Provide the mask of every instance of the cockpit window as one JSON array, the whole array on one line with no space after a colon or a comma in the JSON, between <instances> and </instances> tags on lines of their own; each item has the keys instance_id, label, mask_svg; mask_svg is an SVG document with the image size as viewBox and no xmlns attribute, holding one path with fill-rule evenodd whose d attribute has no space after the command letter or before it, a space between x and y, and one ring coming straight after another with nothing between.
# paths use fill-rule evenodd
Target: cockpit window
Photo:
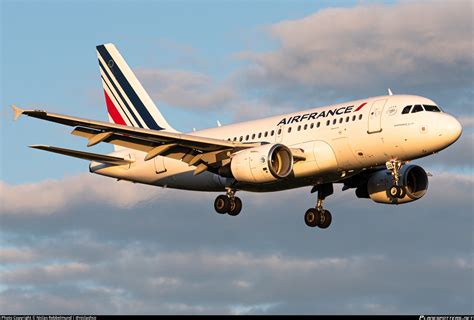
<instances>
[{"instance_id":1,"label":"cockpit window","mask_svg":"<svg viewBox=\"0 0 474 320\"><path fill-rule=\"evenodd\" d=\"M406 114L409 113L412 106L410 105L408 106L407 106L402 110L402 114Z\"/></svg>"},{"instance_id":2,"label":"cockpit window","mask_svg":"<svg viewBox=\"0 0 474 320\"><path fill-rule=\"evenodd\" d=\"M423 105L426 111L433 112L441 112L439 108L437 106L433 105Z\"/></svg>"},{"instance_id":3,"label":"cockpit window","mask_svg":"<svg viewBox=\"0 0 474 320\"><path fill-rule=\"evenodd\" d=\"M423 107L421 106L423 105L415 105L413 108L412 113L414 113L424 111Z\"/></svg>"}]
</instances>

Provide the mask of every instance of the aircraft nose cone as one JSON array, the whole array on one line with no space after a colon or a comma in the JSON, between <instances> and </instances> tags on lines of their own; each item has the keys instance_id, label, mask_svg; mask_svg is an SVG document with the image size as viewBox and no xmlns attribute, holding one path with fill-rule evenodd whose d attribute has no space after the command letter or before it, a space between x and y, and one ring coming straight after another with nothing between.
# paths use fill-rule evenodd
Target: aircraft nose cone
<instances>
[{"instance_id":1,"label":"aircraft nose cone","mask_svg":"<svg viewBox=\"0 0 474 320\"><path fill-rule=\"evenodd\" d=\"M458 120L454 117L449 115L446 115L441 124L441 126L442 134L448 139L448 143L453 143L461 136L462 132L462 126Z\"/></svg>"}]
</instances>

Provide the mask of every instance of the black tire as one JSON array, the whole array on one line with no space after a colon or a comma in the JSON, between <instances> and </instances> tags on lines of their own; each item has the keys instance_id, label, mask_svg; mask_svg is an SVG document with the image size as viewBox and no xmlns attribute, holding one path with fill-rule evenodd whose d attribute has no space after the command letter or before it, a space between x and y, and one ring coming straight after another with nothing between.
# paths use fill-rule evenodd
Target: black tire
<instances>
[{"instance_id":1,"label":"black tire","mask_svg":"<svg viewBox=\"0 0 474 320\"><path fill-rule=\"evenodd\" d=\"M327 210L323 210L321 213L321 220L319 224L319 226L321 229L325 229L329 227L332 221L332 217L331 213Z\"/></svg>"},{"instance_id":2,"label":"black tire","mask_svg":"<svg viewBox=\"0 0 474 320\"><path fill-rule=\"evenodd\" d=\"M321 214L318 210L314 208L311 208L307 210L304 216L304 219L307 226L311 227L315 227L319 225L321 218Z\"/></svg>"},{"instance_id":3,"label":"black tire","mask_svg":"<svg viewBox=\"0 0 474 320\"><path fill-rule=\"evenodd\" d=\"M242 202L240 198L236 197L234 197L233 202L231 199L230 204L230 206L228 212L228 214L232 216L236 216L241 212L242 208Z\"/></svg>"},{"instance_id":4,"label":"black tire","mask_svg":"<svg viewBox=\"0 0 474 320\"><path fill-rule=\"evenodd\" d=\"M219 195L215 200L214 205L215 211L220 214L224 214L228 212L230 208L230 199L225 195Z\"/></svg>"},{"instance_id":5,"label":"black tire","mask_svg":"<svg viewBox=\"0 0 474 320\"><path fill-rule=\"evenodd\" d=\"M399 199L401 199L405 197L406 195L406 189L403 187L398 187L400 188L400 192L398 196Z\"/></svg>"},{"instance_id":6,"label":"black tire","mask_svg":"<svg viewBox=\"0 0 474 320\"><path fill-rule=\"evenodd\" d=\"M400 188L396 185L392 185L389 190L389 196L392 198L398 198L398 197L400 193Z\"/></svg>"}]
</instances>

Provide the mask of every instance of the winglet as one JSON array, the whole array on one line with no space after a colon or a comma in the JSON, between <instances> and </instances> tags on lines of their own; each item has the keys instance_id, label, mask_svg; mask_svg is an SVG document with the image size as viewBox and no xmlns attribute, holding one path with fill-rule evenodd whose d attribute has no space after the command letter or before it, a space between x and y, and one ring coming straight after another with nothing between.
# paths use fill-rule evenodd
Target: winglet
<instances>
[{"instance_id":1,"label":"winglet","mask_svg":"<svg viewBox=\"0 0 474 320\"><path fill-rule=\"evenodd\" d=\"M20 116L21 116L24 111L24 110L20 108L15 105L12 105L13 113L13 118L15 122Z\"/></svg>"},{"instance_id":2,"label":"winglet","mask_svg":"<svg viewBox=\"0 0 474 320\"><path fill-rule=\"evenodd\" d=\"M390 88L388 88L388 92L389 96L392 96L393 94Z\"/></svg>"}]
</instances>

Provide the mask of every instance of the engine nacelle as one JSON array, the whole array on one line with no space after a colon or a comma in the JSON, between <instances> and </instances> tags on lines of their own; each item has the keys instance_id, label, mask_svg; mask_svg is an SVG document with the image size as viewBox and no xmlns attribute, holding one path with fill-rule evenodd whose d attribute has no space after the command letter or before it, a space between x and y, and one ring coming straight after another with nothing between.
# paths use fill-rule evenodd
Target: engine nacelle
<instances>
[{"instance_id":1,"label":"engine nacelle","mask_svg":"<svg viewBox=\"0 0 474 320\"><path fill-rule=\"evenodd\" d=\"M404 165L400 171L400 184L405 190L407 194L403 198L394 200L389 196L388 191L392 183L391 171L387 170L383 170L376 172L370 176L367 185L368 196L374 201L379 203L394 204L398 204L410 202L417 200L424 196L426 194L428 187L428 178L426 172L422 167L415 165Z\"/></svg>"},{"instance_id":2,"label":"engine nacelle","mask_svg":"<svg viewBox=\"0 0 474 320\"><path fill-rule=\"evenodd\" d=\"M230 165L231 173L236 180L241 182L258 183L263 183L275 181L286 177L293 171L293 156L289 148L281 144L268 144L253 148L245 149L233 155Z\"/></svg>"}]
</instances>

